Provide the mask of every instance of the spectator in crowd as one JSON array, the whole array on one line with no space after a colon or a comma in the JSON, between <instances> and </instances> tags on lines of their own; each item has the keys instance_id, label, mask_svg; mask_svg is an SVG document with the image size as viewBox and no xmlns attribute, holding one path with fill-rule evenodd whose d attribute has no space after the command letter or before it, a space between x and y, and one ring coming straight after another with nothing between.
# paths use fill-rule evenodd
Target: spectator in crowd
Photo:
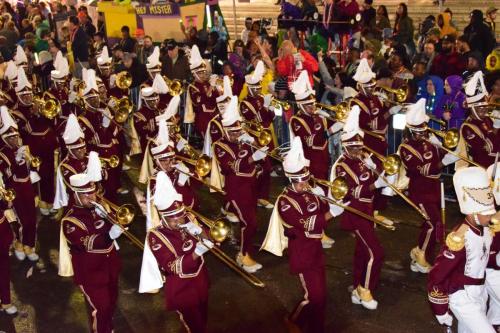
<instances>
[{"instance_id":1,"label":"spectator in crowd","mask_svg":"<svg viewBox=\"0 0 500 333\"><path fill-rule=\"evenodd\" d=\"M466 66L465 70L462 75L463 79L467 79L472 76L475 72L480 70L484 70L484 61L482 56L480 52L477 51L473 51L468 54Z\"/></svg>"},{"instance_id":2,"label":"spectator in crowd","mask_svg":"<svg viewBox=\"0 0 500 333\"><path fill-rule=\"evenodd\" d=\"M496 74L491 81L492 81L489 88L490 94L489 102L494 103L500 103L500 72L496 72Z\"/></svg>"},{"instance_id":3,"label":"spectator in crowd","mask_svg":"<svg viewBox=\"0 0 500 333\"><path fill-rule=\"evenodd\" d=\"M21 22L20 32L20 36L24 37L26 33L34 32L34 31L33 27L28 19L23 19Z\"/></svg>"},{"instance_id":4,"label":"spectator in crowd","mask_svg":"<svg viewBox=\"0 0 500 333\"><path fill-rule=\"evenodd\" d=\"M450 8L446 8L444 11L444 12L449 14L450 16L450 25L458 31L458 28L456 24L454 23L453 18L453 13Z\"/></svg>"},{"instance_id":5,"label":"spectator in crowd","mask_svg":"<svg viewBox=\"0 0 500 333\"><path fill-rule=\"evenodd\" d=\"M364 0L362 7L363 11L362 12L362 17L361 24L369 31L373 29L374 29L376 22L376 10L373 8L372 3L373 5L373 0Z\"/></svg>"},{"instance_id":6,"label":"spectator in crowd","mask_svg":"<svg viewBox=\"0 0 500 333\"><path fill-rule=\"evenodd\" d=\"M120 39L119 44L124 52L126 52L131 53L135 51L136 41L135 39L130 36L130 28L127 26L122 26L121 30L122 36L121 41Z\"/></svg>"},{"instance_id":7,"label":"spectator in crowd","mask_svg":"<svg viewBox=\"0 0 500 333\"><path fill-rule=\"evenodd\" d=\"M408 15L408 11L406 3L400 3L397 9L395 22L394 27L394 40L401 44L405 46L407 52L411 57L415 51L415 45L413 39L414 32L413 21Z\"/></svg>"},{"instance_id":8,"label":"spectator in crowd","mask_svg":"<svg viewBox=\"0 0 500 333\"><path fill-rule=\"evenodd\" d=\"M0 59L2 62L6 62L12 60L13 58L13 50L8 47L7 46L7 40L4 36L0 36L0 51L1 59Z\"/></svg>"},{"instance_id":9,"label":"spectator in crowd","mask_svg":"<svg viewBox=\"0 0 500 333\"><path fill-rule=\"evenodd\" d=\"M423 52L419 53L415 56L413 61L415 65L417 62L426 63L426 68L424 72L429 73L436 55L435 49L435 45L432 43L429 42L425 43L423 48Z\"/></svg>"},{"instance_id":10,"label":"spectator in crowd","mask_svg":"<svg viewBox=\"0 0 500 333\"><path fill-rule=\"evenodd\" d=\"M106 44L106 42L104 39L104 35L100 32L96 32L93 37L93 47L94 49L96 54L100 54L101 53L103 48Z\"/></svg>"},{"instance_id":11,"label":"spectator in crowd","mask_svg":"<svg viewBox=\"0 0 500 333\"><path fill-rule=\"evenodd\" d=\"M291 41L286 40L282 44L278 52L278 59L276 63L276 70L278 75L286 78L289 83L293 82L302 70L307 70L310 79L311 85L314 85L313 74L318 71L318 63L314 57L305 50L298 50ZM359 51L358 53L358 61L359 59Z\"/></svg>"},{"instance_id":12,"label":"spectator in crowd","mask_svg":"<svg viewBox=\"0 0 500 333\"><path fill-rule=\"evenodd\" d=\"M218 39L222 42L226 43L228 38L228 34L224 24L223 16L219 15L218 11L215 11L213 18L213 25L211 29L211 32L217 32L218 34Z\"/></svg>"},{"instance_id":13,"label":"spectator in crowd","mask_svg":"<svg viewBox=\"0 0 500 333\"><path fill-rule=\"evenodd\" d=\"M166 57L162 58L162 74L166 75L170 80L176 79L182 81L188 81L191 74L189 66L189 60L187 56L179 49L178 45L174 39L169 39L166 43L166 47L167 53Z\"/></svg>"},{"instance_id":14,"label":"spectator in crowd","mask_svg":"<svg viewBox=\"0 0 500 333\"><path fill-rule=\"evenodd\" d=\"M428 15L424 20L424 21L419 24L417 43L417 50L418 52L422 52L424 45L428 40L429 33L430 31L435 29L439 30L436 24L436 20L434 16L432 15Z\"/></svg>"},{"instance_id":15,"label":"spectator in crowd","mask_svg":"<svg viewBox=\"0 0 500 333\"><path fill-rule=\"evenodd\" d=\"M80 22L80 25L86 34L89 39L93 38L94 34L96 33L96 29L89 18L87 13L83 11L79 11L81 12L78 12L78 18Z\"/></svg>"},{"instance_id":16,"label":"spectator in crowd","mask_svg":"<svg viewBox=\"0 0 500 333\"><path fill-rule=\"evenodd\" d=\"M0 36L4 36L6 39L6 45L9 49L14 50L16 44L19 38L19 34L16 29L15 24L13 21L8 21L2 30L0 30Z\"/></svg>"},{"instance_id":17,"label":"spectator in crowd","mask_svg":"<svg viewBox=\"0 0 500 333\"><path fill-rule=\"evenodd\" d=\"M461 56L463 58L463 62L466 63L467 61L468 55L471 51L470 45L468 40L466 36L464 35L460 35L456 42L456 47L457 51Z\"/></svg>"},{"instance_id":18,"label":"spectator in crowd","mask_svg":"<svg viewBox=\"0 0 500 333\"><path fill-rule=\"evenodd\" d=\"M440 14L439 14L437 18L437 24L439 28L440 32L440 38L444 38L447 35L451 35L455 37L456 39L457 31L450 23L451 21L451 16L448 12L444 12Z\"/></svg>"},{"instance_id":19,"label":"spectator in crowd","mask_svg":"<svg viewBox=\"0 0 500 333\"><path fill-rule=\"evenodd\" d=\"M39 40L38 38L35 45L35 52L38 53L42 52L43 51L47 51L49 50L49 46L48 41L50 37L50 32L47 30L42 30Z\"/></svg>"},{"instance_id":20,"label":"spectator in crowd","mask_svg":"<svg viewBox=\"0 0 500 333\"><path fill-rule=\"evenodd\" d=\"M89 64L89 60L88 39L87 35L84 30L80 27L78 18L75 16L70 16L68 19L69 25L71 46L71 50L73 55L74 61L74 71L73 75L81 80L82 67L88 68Z\"/></svg>"},{"instance_id":21,"label":"spectator in crowd","mask_svg":"<svg viewBox=\"0 0 500 333\"><path fill-rule=\"evenodd\" d=\"M489 27L492 34L495 39L496 39L496 18L498 9L492 6L493 7L489 7L486 11L486 17L485 22Z\"/></svg>"},{"instance_id":22,"label":"spectator in crowd","mask_svg":"<svg viewBox=\"0 0 500 333\"><path fill-rule=\"evenodd\" d=\"M147 59L153 52L155 47L153 41L152 37L148 35L146 35L141 37L137 37L137 41L136 50L135 52L140 63L145 64L147 63Z\"/></svg>"},{"instance_id":23,"label":"spectator in crowd","mask_svg":"<svg viewBox=\"0 0 500 333\"><path fill-rule=\"evenodd\" d=\"M436 116L436 109L440 100L444 93L444 84L442 79L437 76L432 75L427 78L426 89L420 93L422 94L416 96L416 100L422 98L426 98L426 114ZM430 124L433 128L440 129L439 124L432 122Z\"/></svg>"},{"instance_id":24,"label":"spectator in crowd","mask_svg":"<svg viewBox=\"0 0 500 333\"><path fill-rule=\"evenodd\" d=\"M243 88L245 82L244 77L235 75L234 72L234 65L230 61L226 61L223 65L222 71L222 75L230 77L232 81L232 93L235 97L240 95Z\"/></svg>"},{"instance_id":25,"label":"spectator in crowd","mask_svg":"<svg viewBox=\"0 0 500 333\"><path fill-rule=\"evenodd\" d=\"M463 72L465 68L465 64L462 58L455 50L455 37L452 35L446 35L442 40L441 52L434 58L430 71L430 75L436 75L442 78L445 78L452 75L459 75Z\"/></svg>"},{"instance_id":26,"label":"spectator in crowd","mask_svg":"<svg viewBox=\"0 0 500 333\"><path fill-rule=\"evenodd\" d=\"M469 44L472 50L481 52L481 56L485 56L491 52L494 46L495 41L492 35L489 27L484 23L483 14L481 11L476 9L472 11L470 18L470 22L464 30L464 34L469 42Z\"/></svg>"},{"instance_id":27,"label":"spectator in crowd","mask_svg":"<svg viewBox=\"0 0 500 333\"><path fill-rule=\"evenodd\" d=\"M244 42L239 39L234 42L233 48L233 52L229 56L228 60L233 65L235 77L236 76L240 78L244 77L247 68L249 63L245 56L245 49Z\"/></svg>"},{"instance_id":28,"label":"spectator in crowd","mask_svg":"<svg viewBox=\"0 0 500 333\"><path fill-rule=\"evenodd\" d=\"M465 96L464 92L462 91L463 79L458 75L453 75L446 78L444 84L444 90L445 94L442 96L437 105L434 113L437 118L445 120L447 122L448 128L460 128L466 116L466 112L464 108Z\"/></svg>"},{"instance_id":29,"label":"spectator in crowd","mask_svg":"<svg viewBox=\"0 0 500 333\"><path fill-rule=\"evenodd\" d=\"M388 29L391 28L387 9L385 5L380 5L377 9L376 13L375 24L373 34L374 32L374 37L378 39L382 39L382 31L383 33L384 29Z\"/></svg>"},{"instance_id":30,"label":"spectator in crowd","mask_svg":"<svg viewBox=\"0 0 500 333\"><path fill-rule=\"evenodd\" d=\"M416 95L420 97L427 88L427 80L429 77L428 73L426 69L427 64L422 61L418 61L414 63L412 72L414 76L413 80L415 84L416 88Z\"/></svg>"},{"instance_id":31,"label":"spectator in crowd","mask_svg":"<svg viewBox=\"0 0 500 333\"><path fill-rule=\"evenodd\" d=\"M245 26L241 33L241 39L245 45L248 41L248 36L251 28L252 26L252 19L251 17L247 17L246 19L245 17Z\"/></svg>"},{"instance_id":32,"label":"spectator in crowd","mask_svg":"<svg viewBox=\"0 0 500 333\"><path fill-rule=\"evenodd\" d=\"M44 30L49 30L50 32L50 27L47 21L42 20L42 18L38 15L36 16L35 16L32 22L35 32L36 35L39 39L41 36L40 37L41 33Z\"/></svg>"},{"instance_id":33,"label":"spectator in crowd","mask_svg":"<svg viewBox=\"0 0 500 333\"><path fill-rule=\"evenodd\" d=\"M349 77L353 77L359 64L360 60L360 53L359 49L355 48L351 48L348 52L347 57L347 62L345 68L346 73Z\"/></svg>"},{"instance_id":34,"label":"spectator in crowd","mask_svg":"<svg viewBox=\"0 0 500 333\"><path fill-rule=\"evenodd\" d=\"M200 52L203 52L204 48L204 43L202 43L198 36L198 32L196 28L197 27L191 27L183 30L185 37L184 44L185 44L190 47L194 45L196 45L200 48Z\"/></svg>"},{"instance_id":35,"label":"spectator in crowd","mask_svg":"<svg viewBox=\"0 0 500 333\"><path fill-rule=\"evenodd\" d=\"M208 36L207 46L203 54L203 57L211 61L212 69L214 73L218 74L222 74L222 67L223 63L227 60L227 47L225 42L219 38L219 34L215 31L211 31Z\"/></svg>"}]
</instances>

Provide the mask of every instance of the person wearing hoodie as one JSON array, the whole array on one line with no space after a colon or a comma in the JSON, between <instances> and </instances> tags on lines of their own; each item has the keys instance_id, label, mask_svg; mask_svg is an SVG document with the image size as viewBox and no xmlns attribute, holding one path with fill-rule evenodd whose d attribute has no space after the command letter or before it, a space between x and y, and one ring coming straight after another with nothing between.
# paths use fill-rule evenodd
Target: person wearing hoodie
<instances>
[{"instance_id":1,"label":"person wearing hoodie","mask_svg":"<svg viewBox=\"0 0 500 333\"><path fill-rule=\"evenodd\" d=\"M482 11L476 9L471 12L470 21L469 25L464 29L464 35L468 38L471 49L477 51L481 52L482 55L487 55L494 49L495 41L492 35L489 27L484 23L484 19Z\"/></svg>"},{"instance_id":2,"label":"person wearing hoodie","mask_svg":"<svg viewBox=\"0 0 500 333\"><path fill-rule=\"evenodd\" d=\"M447 35L453 35L455 38L457 35L457 29L455 28L450 24L451 20L451 15L446 12L442 12L444 13L439 14L437 18L437 24L439 28L440 32L440 38L442 38L446 36Z\"/></svg>"},{"instance_id":3,"label":"person wearing hoodie","mask_svg":"<svg viewBox=\"0 0 500 333\"><path fill-rule=\"evenodd\" d=\"M466 113L464 107L465 95L462 89L463 79L458 75L453 75L447 77L444 83L444 88L445 94L440 99L434 111L434 114L437 118L445 120L448 128L460 128L465 118Z\"/></svg>"},{"instance_id":4,"label":"person wearing hoodie","mask_svg":"<svg viewBox=\"0 0 500 333\"><path fill-rule=\"evenodd\" d=\"M443 79L451 75L459 75L463 72L465 68L465 64L462 57L456 52L455 47L455 37L452 35L447 35L443 37L441 47L441 52L434 58L433 63L430 69L430 74L438 76Z\"/></svg>"}]
</instances>

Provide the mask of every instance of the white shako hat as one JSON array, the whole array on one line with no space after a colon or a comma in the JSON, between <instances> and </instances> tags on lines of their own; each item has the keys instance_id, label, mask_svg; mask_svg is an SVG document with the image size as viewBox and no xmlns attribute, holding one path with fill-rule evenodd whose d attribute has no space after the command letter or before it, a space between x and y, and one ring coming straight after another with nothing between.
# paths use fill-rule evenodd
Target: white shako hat
<instances>
[{"instance_id":1,"label":"white shako hat","mask_svg":"<svg viewBox=\"0 0 500 333\"><path fill-rule=\"evenodd\" d=\"M1 120L0 129L0 134L3 139L4 139L11 136L18 135L19 135L17 123L15 121L8 110L7 106L3 105L0 108L0 122Z\"/></svg>"},{"instance_id":2,"label":"white shako hat","mask_svg":"<svg viewBox=\"0 0 500 333\"><path fill-rule=\"evenodd\" d=\"M291 87L291 91L294 93L296 101L298 105L314 103L315 99L314 100L315 92L310 83L309 76L306 70L303 70L299 75L297 79L292 83Z\"/></svg>"},{"instance_id":3,"label":"white shako hat","mask_svg":"<svg viewBox=\"0 0 500 333\"><path fill-rule=\"evenodd\" d=\"M425 112L426 102L425 98L420 98L417 102L413 104L408 106L405 116L406 123L406 127L412 131L421 132L425 131L427 128L427 123L429 119Z\"/></svg>"},{"instance_id":4,"label":"white shako hat","mask_svg":"<svg viewBox=\"0 0 500 333\"><path fill-rule=\"evenodd\" d=\"M16 53L14 57L15 64L18 66L22 65L26 65L28 62L28 60L24 50L22 46L18 45L17 46Z\"/></svg>"},{"instance_id":5,"label":"white shako hat","mask_svg":"<svg viewBox=\"0 0 500 333\"><path fill-rule=\"evenodd\" d=\"M70 149L77 149L85 146L86 144L84 134L81 128L77 116L71 113L68 117L63 135L63 139L67 148Z\"/></svg>"},{"instance_id":6,"label":"white shako hat","mask_svg":"<svg viewBox=\"0 0 500 333\"><path fill-rule=\"evenodd\" d=\"M84 96L95 94L98 94L99 89L98 88L95 71L92 69L87 69L86 74L86 78L84 78L85 82L85 88L82 93L83 97Z\"/></svg>"},{"instance_id":7,"label":"white shako hat","mask_svg":"<svg viewBox=\"0 0 500 333\"><path fill-rule=\"evenodd\" d=\"M490 180L485 169L478 167L468 167L466 168L462 168L456 171L453 177L453 182L461 212L466 215L472 214L491 215L496 213L492 191L490 184Z\"/></svg>"},{"instance_id":8,"label":"white shako hat","mask_svg":"<svg viewBox=\"0 0 500 333\"><path fill-rule=\"evenodd\" d=\"M163 119L169 124L171 124L172 123L168 121L177 114L179 106L181 99L179 95L176 95L171 98L167 107L163 113L158 116L155 117L156 122L158 122Z\"/></svg>"},{"instance_id":9,"label":"white shako hat","mask_svg":"<svg viewBox=\"0 0 500 333\"><path fill-rule=\"evenodd\" d=\"M18 73L17 71L17 67L13 60L9 60L11 61L8 61L5 71L5 77L7 77L9 81L15 81L17 78Z\"/></svg>"},{"instance_id":10,"label":"white shako hat","mask_svg":"<svg viewBox=\"0 0 500 333\"><path fill-rule=\"evenodd\" d=\"M358 66L355 74L353 78L357 83L362 85L365 86L372 86L376 83L374 79L376 75L371 69L366 58L362 58Z\"/></svg>"},{"instance_id":11,"label":"white shako hat","mask_svg":"<svg viewBox=\"0 0 500 333\"><path fill-rule=\"evenodd\" d=\"M264 64L262 60L259 60L256 65L254 70L253 73L249 74L245 76L245 81L249 86L253 86L260 85L261 82L265 73L265 68Z\"/></svg>"},{"instance_id":12,"label":"white shako hat","mask_svg":"<svg viewBox=\"0 0 500 333\"><path fill-rule=\"evenodd\" d=\"M363 141L364 133L359 126L359 121L360 109L358 105L352 106L350 111L345 122L341 136L342 145L346 147L349 146L363 146Z\"/></svg>"},{"instance_id":13,"label":"white shako hat","mask_svg":"<svg viewBox=\"0 0 500 333\"><path fill-rule=\"evenodd\" d=\"M55 59L53 63L53 65L55 69L51 71L51 76L52 80L57 81L63 81L69 73L69 65L67 59L63 56L61 51L58 51Z\"/></svg>"},{"instance_id":14,"label":"white shako hat","mask_svg":"<svg viewBox=\"0 0 500 333\"><path fill-rule=\"evenodd\" d=\"M193 45L191 49L189 58L190 68L193 73L206 70L206 65L202 57L201 56L199 49L197 45Z\"/></svg>"},{"instance_id":15,"label":"white shako hat","mask_svg":"<svg viewBox=\"0 0 500 333\"><path fill-rule=\"evenodd\" d=\"M152 85L153 90L158 94L167 94L169 91L169 89L167 84L162 76L158 73L157 73L154 78Z\"/></svg>"},{"instance_id":16,"label":"white shako hat","mask_svg":"<svg viewBox=\"0 0 500 333\"><path fill-rule=\"evenodd\" d=\"M97 65L100 67L108 67L111 65L112 59L109 55L108 47L107 46L103 46L103 48L100 54L97 58Z\"/></svg>"},{"instance_id":17,"label":"white shako hat","mask_svg":"<svg viewBox=\"0 0 500 333\"><path fill-rule=\"evenodd\" d=\"M226 131L238 131L242 129L240 124L241 118L238 108L238 98L232 95L231 100L226 108L224 113L222 117L221 123Z\"/></svg>"},{"instance_id":18,"label":"white shako hat","mask_svg":"<svg viewBox=\"0 0 500 333\"><path fill-rule=\"evenodd\" d=\"M151 69L153 69L161 67L160 56L160 50L158 46L155 46L153 51L151 55L147 57L147 61L146 66L148 70Z\"/></svg>"},{"instance_id":19,"label":"white shako hat","mask_svg":"<svg viewBox=\"0 0 500 333\"><path fill-rule=\"evenodd\" d=\"M465 87L466 99L467 107L482 106L488 105L488 99L489 95L484 82L484 75L482 71L478 71L466 82Z\"/></svg>"},{"instance_id":20,"label":"white shako hat","mask_svg":"<svg viewBox=\"0 0 500 333\"><path fill-rule=\"evenodd\" d=\"M79 173L81 174L77 174L70 176L70 186L73 191L79 193L84 193L93 192L97 189L91 178L85 173Z\"/></svg>"},{"instance_id":21,"label":"white shako hat","mask_svg":"<svg viewBox=\"0 0 500 333\"><path fill-rule=\"evenodd\" d=\"M171 180L168 176L164 171L159 171L156 177L156 181L155 192L153 198L154 203L160 215L173 218L182 216L185 212L185 208L182 199L182 195L177 192Z\"/></svg>"},{"instance_id":22,"label":"white shako hat","mask_svg":"<svg viewBox=\"0 0 500 333\"><path fill-rule=\"evenodd\" d=\"M154 141L150 143L150 149L153 159L161 159L175 156L174 143L170 139L169 134L169 130L165 119L161 119L159 123L158 128L158 132L157 136Z\"/></svg>"},{"instance_id":23,"label":"white shako hat","mask_svg":"<svg viewBox=\"0 0 500 333\"><path fill-rule=\"evenodd\" d=\"M15 89L16 93L19 94L28 93L32 93L32 86L28 79L22 66L17 67L17 83Z\"/></svg>"},{"instance_id":24,"label":"white shako hat","mask_svg":"<svg viewBox=\"0 0 500 333\"><path fill-rule=\"evenodd\" d=\"M157 99L159 98L157 93L155 92L153 88L148 86L149 87L145 87L141 88L140 94L142 99L145 100L152 100Z\"/></svg>"},{"instance_id":25,"label":"white shako hat","mask_svg":"<svg viewBox=\"0 0 500 333\"><path fill-rule=\"evenodd\" d=\"M90 181L94 182L98 182L102 180L102 166L101 161L97 152L93 151L92 150L89 154L88 158L86 174Z\"/></svg>"},{"instance_id":26,"label":"white shako hat","mask_svg":"<svg viewBox=\"0 0 500 333\"><path fill-rule=\"evenodd\" d=\"M308 180L310 176L310 173L308 168L310 164L309 160L305 158L302 143L300 137L296 136L291 143L290 149L284 158L283 163L283 168L286 176L293 182L300 182Z\"/></svg>"},{"instance_id":27,"label":"white shako hat","mask_svg":"<svg viewBox=\"0 0 500 333\"><path fill-rule=\"evenodd\" d=\"M225 75L223 77L223 94L217 97L216 99L216 103L218 104L223 102L227 99L229 99L233 96L231 84L231 80L230 80L229 76Z\"/></svg>"},{"instance_id":28,"label":"white shako hat","mask_svg":"<svg viewBox=\"0 0 500 333\"><path fill-rule=\"evenodd\" d=\"M493 186L492 191L497 205L500 205L500 162L497 162L497 165L495 175L495 179L492 179L493 177L494 164L490 165L487 169L488 178L489 178L492 183L493 181Z\"/></svg>"}]
</instances>

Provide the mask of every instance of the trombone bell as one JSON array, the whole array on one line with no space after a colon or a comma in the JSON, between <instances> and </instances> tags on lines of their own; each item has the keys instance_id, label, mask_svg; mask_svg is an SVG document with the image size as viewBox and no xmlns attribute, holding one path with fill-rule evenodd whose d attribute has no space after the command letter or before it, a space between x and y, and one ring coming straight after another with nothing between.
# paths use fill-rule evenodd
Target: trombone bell
<instances>
[{"instance_id":1,"label":"trombone bell","mask_svg":"<svg viewBox=\"0 0 500 333\"><path fill-rule=\"evenodd\" d=\"M102 158L101 156L100 160L105 163L111 168L115 168L119 165L120 161L119 157L117 155L113 155L108 158Z\"/></svg>"},{"instance_id":2,"label":"trombone bell","mask_svg":"<svg viewBox=\"0 0 500 333\"><path fill-rule=\"evenodd\" d=\"M430 132L442 138L443 140L443 145L447 148L451 149L456 148L459 142L460 136L458 129L454 128L444 131L436 130L431 128L427 128Z\"/></svg>"},{"instance_id":3,"label":"trombone bell","mask_svg":"<svg viewBox=\"0 0 500 333\"><path fill-rule=\"evenodd\" d=\"M387 175L393 175L398 173L400 169L402 163L400 157L396 154L392 154L387 156L384 160L382 164L384 170Z\"/></svg>"},{"instance_id":4,"label":"trombone bell","mask_svg":"<svg viewBox=\"0 0 500 333\"><path fill-rule=\"evenodd\" d=\"M0 191L1 199L7 202L11 202L16 198L16 194L15 190L11 189L0 188Z\"/></svg>"},{"instance_id":5,"label":"trombone bell","mask_svg":"<svg viewBox=\"0 0 500 333\"><path fill-rule=\"evenodd\" d=\"M220 220L215 220L210 228L210 232L209 232L212 239L217 243L221 243L226 239L228 235L230 230L226 223L224 221Z\"/></svg>"},{"instance_id":6,"label":"trombone bell","mask_svg":"<svg viewBox=\"0 0 500 333\"><path fill-rule=\"evenodd\" d=\"M123 205L118 207L118 208L115 213L116 217L117 223L123 226L129 225L133 220L135 216L135 208L130 204L125 204Z\"/></svg>"}]
</instances>

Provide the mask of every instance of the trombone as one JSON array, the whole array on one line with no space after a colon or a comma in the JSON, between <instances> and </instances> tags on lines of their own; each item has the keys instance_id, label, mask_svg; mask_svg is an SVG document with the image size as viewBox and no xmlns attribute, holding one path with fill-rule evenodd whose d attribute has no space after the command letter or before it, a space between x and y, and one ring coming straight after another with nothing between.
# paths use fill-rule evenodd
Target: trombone
<instances>
[{"instance_id":1,"label":"trombone","mask_svg":"<svg viewBox=\"0 0 500 333\"><path fill-rule=\"evenodd\" d=\"M196 174L198 177L202 178L206 176L210 173L211 169L211 164L212 162L210 157L206 155L198 153L191 145L186 145L183 149L184 153L189 157L180 156L176 155L176 159L184 162L193 166Z\"/></svg>"},{"instance_id":2,"label":"trombone","mask_svg":"<svg viewBox=\"0 0 500 333\"><path fill-rule=\"evenodd\" d=\"M97 203L101 205L107 210L102 213L106 214L106 219L112 223L119 226L123 230L123 234L136 246L140 249L144 251L144 244L134 235L125 228L133 222L135 215L135 211L134 207L130 204L126 204L119 206L111 202L100 194L97 194ZM95 205L96 209L100 209L100 206ZM109 208L109 211L105 208Z\"/></svg>"},{"instance_id":3,"label":"trombone","mask_svg":"<svg viewBox=\"0 0 500 333\"><path fill-rule=\"evenodd\" d=\"M392 104L403 104L403 102L407 100L408 94L408 89L398 88L400 89L395 89L381 86L373 93L385 102ZM386 92L394 95L395 99L396 100L388 99L390 98L384 96L380 91Z\"/></svg>"},{"instance_id":4,"label":"trombone","mask_svg":"<svg viewBox=\"0 0 500 333\"><path fill-rule=\"evenodd\" d=\"M402 164L400 156L396 154L391 154L386 157L366 146L363 146L364 149L375 156L378 159L382 162L382 165L385 172L389 175L393 175L398 173Z\"/></svg>"},{"instance_id":5,"label":"trombone","mask_svg":"<svg viewBox=\"0 0 500 333\"><path fill-rule=\"evenodd\" d=\"M460 136L458 129L453 128L446 131L437 130L427 127L428 131L443 139L443 144L440 148L453 155L465 161L470 164L474 165L478 167L485 168L467 157L459 154L451 150L452 149L457 147L459 142ZM431 142L427 138L426 141Z\"/></svg>"},{"instance_id":6,"label":"trombone","mask_svg":"<svg viewBox=\"0 0 500 333\"><path fill-rule=\"evenodd\" d=\"M195 174L187 172L184 171L176 167L176 170L181 173L186 175L200 182L208 187L213 190L224 195L226 195L226 192L223 190L217 187L212 185L208 182L201 178Z\"/></svg>"},{"instance_id":7,"label":"trombone","mask_svg":"<svg viewBox=\"0 0 500 333\"><path fill-rule=\"evenodd\" d=\"M119 166L120 160L118 156L116 155L111 155L109 158L99 157L100 160L108 166L113 169Z\"/></svg>"},{"instance_id":8,"label":"trombone","mask_svg":"<svg viewBox=\"0 0 500 333\"><path fill-rule=\"evenodd\" d=\"M286 111L290 110L291 106L289 102L280 100L273 96L270 103L270 106L272 106L275 108L279 106L280 107L285 111Z\"/></svg>"},{"instance_id":9,"label":"trombone","mask_svg":"<svg viewBox=\"0 0 500 333\"><path fill-rule=\"evenodd\" d=\"M263 282L252 274L247 272L240 267L237 263L226 254L217 246L213 246L210 250L210 252L229 267L232 270L241 276L244 280L253 285L262 288L266 286ZM212 220L207 218L188 207L186 207L186 210L199 220L203 224L208 227L210 231L210 235L215 242L219 243L225 240L229 232L229 229L224 221L220 220ZM201 237L192 235L196 238L201 239Z\"/></svg>"},{"instance_id":10,"label":"trombone","mask_svg":"<svg viewBox=\"0 0 500 333\"><path fill-rule=\"evenodd\" d=\"M14 189L7 189L4 187L0 187L0 199L10 203L11 202L16 198L16 193Z\"/></svg>"},{"instance_id":11,"label":"trombone","mask_svg":"<svg viewBox=\"0 0 500 333\"><path fill-rule=\"evenodd\" d=\"M394 231L395 227L391 225L388 225L363 212L359 210L346 205L340 203L335 200L337 200L342 200L348 192L349 188L346 180L342 177L338 177L332 182L315 178L312 178L318 183L329 187L331 192L335 199L330 198L326 196L314 193L310 190L307 192L329 203L340 207L347 211L362 217L376 224L380 225L389 230Z\"/></svg>"},{"instance_id":12,"label":"trombone","mask_svg":"<svg viewBox=\"0 0 500 333\"><path fill-rule=\"evenodd\" d=\"M256 122L252 121L245 121L243 124L243 129L248 133L256 137L258 142L261 146L267 146L272 140L272 135L270 131L266 129L260 124ZM252 125L256 127L256 129L255 130L251 128Z\"/></svg>"}]
</instances>

